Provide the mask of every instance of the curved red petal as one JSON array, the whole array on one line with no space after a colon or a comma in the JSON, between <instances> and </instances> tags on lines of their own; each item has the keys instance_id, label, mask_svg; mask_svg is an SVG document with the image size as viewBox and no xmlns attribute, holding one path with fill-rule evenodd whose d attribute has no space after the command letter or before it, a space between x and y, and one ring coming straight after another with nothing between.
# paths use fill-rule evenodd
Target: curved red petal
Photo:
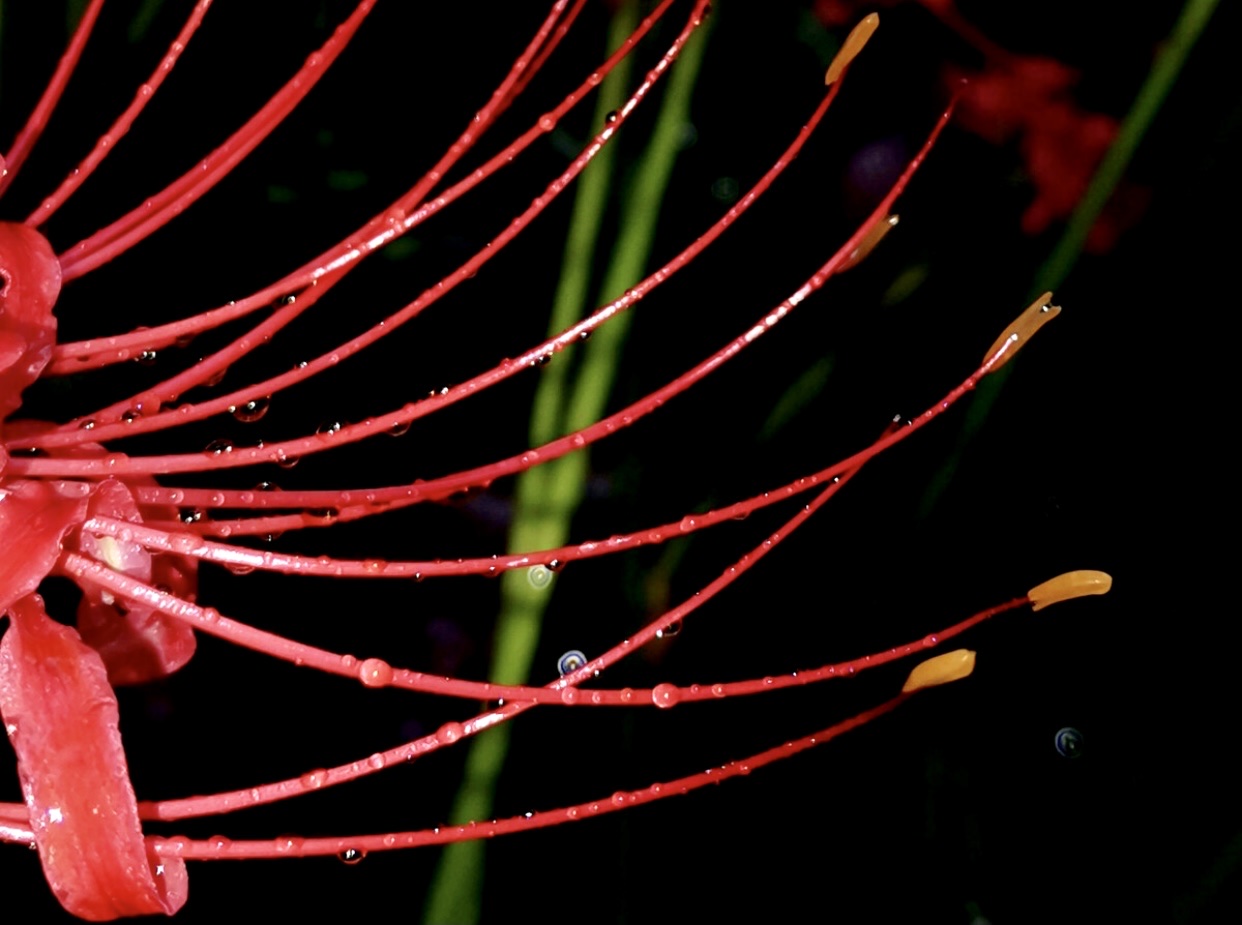
<instances>
[{"instance_id":1,"label":"curved red petal","mask_svg":"<svg viewBox=\"0 0 1242 925\"><path fill-rule=\"evenodd\" d=\"M20 224L0 222L0 421L21 405L21 392L36 380L50 359L55 340L56 322L52 310L60 290L62 277L60 265L48 242L37 231Z\"/></svg>"},{"instance_id":2,"label":"curved red petal","mask_svg":"<svg viewBox=\"0 0 1242 925\"><path fill-rule=\"evenodd\" d=\"M49 574L61 552L61 540L67 530L84 519L86 511L86 495L90 488L84 484L59 486L40 482L14 482L0 488L0 612L8 609L13 602L33 592L41 580Z\"/></svg>"},{"instance_id":3,"label":"curved red petal","mask_svg":"<svg viewBox=\"0 0 1242 925\"><path fill-rule=\"evenodd\" d=\"M186 900L188 881L183 860L157 858L143 838L120 735L117 703L100 656L79 639L77 632L46 617L41 599L32 593L9 606L10 626L0 642L0 709L17 756L22 789L43 868L51 888L66 910L86 920L103 921L131 915L176 912Z\"/></svg>"}]
</instances>

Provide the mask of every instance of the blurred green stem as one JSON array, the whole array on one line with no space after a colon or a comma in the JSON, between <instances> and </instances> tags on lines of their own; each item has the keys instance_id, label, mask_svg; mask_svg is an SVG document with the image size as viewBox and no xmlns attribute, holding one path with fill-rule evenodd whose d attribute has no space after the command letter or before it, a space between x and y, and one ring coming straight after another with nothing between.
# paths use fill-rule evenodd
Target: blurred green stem
<instances>
[{"instance_id":1,"label":"blurred green stem","mask_svg":"<svg viewBox=\"0 0 1242 925\"><path fill-rule=\"evenodd\" d=\"M1218 0L1187 0L1178 19L1158 55L1115 139L1070 218L1066 230L1049 257L1037 272L1028 299L1061 286L1080 257L1089 232L1124 175L1134 154L1177 78L1192 48L1215 10ZM969 444L982 428L1014 366L1012 362L981 382L967 409L966 418L953 451L931 480L921 502L920 513L926 517L946 492Z\"/></svg>"},{"instance_id":2,"label":"blurred green stem","mask_svg":"<svg viewBox=\"0 0 1242 925\"><path fill-rule=\"evenodd\" d=\"M618 239L600 288L600 303L613 298L640 279L649 258L659 211L689 115L690 100L704 50L707 28L705 24L684 48L669 78L654 131L623 198ZM613 386L630 319L624 312L602 327L581 348L583 355L575 372L564 353L541 370L528 432L532 447L568 432L587 426L601 416ZM571 521L584 496L588 470L588 454L582 450L524 472L517 480L508 549L512 551L553 548L567 542ZM586 315L594 255L613 182L615 143L604 148L580 180L548 332L556 334ZM501 608L494 634L490 680L503 684L526 684L538 645L543 617L556 583L537 589L522 571L506 573L501 580ZM485 843L479 840L455 843L444 849L426 907L425 922L463 925L480 920ZM510 726L501 724L472 740L451 818L465 822L491 817L496 789L508 749ZM624 104L631 66L628 57L603 83L593 124L604 125L608 114ZM630 0L617 11L610 27L609 49L617 47L638 23L638 3Z\"/></svg>"}]
</instances>

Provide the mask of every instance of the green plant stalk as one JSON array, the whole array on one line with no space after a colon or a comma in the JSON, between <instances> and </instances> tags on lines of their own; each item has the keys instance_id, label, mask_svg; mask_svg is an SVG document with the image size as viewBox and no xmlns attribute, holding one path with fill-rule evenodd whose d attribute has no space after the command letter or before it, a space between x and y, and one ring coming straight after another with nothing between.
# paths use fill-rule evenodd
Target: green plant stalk
<instances>
[{"instance_id":1,"label":"green plant stalk","mask_svg":"<svg viewBox=\"0 0 1242 925\"><path fill-rule=\"evenodd\" d=\"M1064 233L1047 259L1037 272L1028 299L1059 287L1069 275L1080 256L1088 234L1124 175L1136 151L1180 73L1190 52L1215 10L1218 0L1187 0L1120 128L1116 138L1098 167L1086 191L1071 216ZM1014 367L1010 364L982 381L967 409L965 419L953 451L935 473L921 501L920 515L927 516L946 492L970 443L983 427Z\"/></svg>"},{"instance_id":2,"label":"green plant stalk","mask_svg":"<svg viewBox=\"0 0 1242 925\"><path fill-rule=\"evenodd\" d=\"M620 234L600 288L602 301L611 299L641 277L649 258L660 208L689 114L689 103L705 47L706 25L688 42L670 76L654 131L623 201ZM573 375L567 357L560 357L541 370L529 428L530 445L539 445L565 432L589 425L601 415L611 392L629 324L629 316L623 313L595 332L584 346L581 364ZM508 550L552 548L566 543L572 519L584 496L588 467L587 452L578 452L526 471L517 479ZM595 251L612 184L615 151L609 145L580 179L549 329L552 334L567 328L585 314ZM490 680L503 684L527 683L554 584L536 590L525 571L506 573L501 580L501 606L494 635ZM427 902L424 920L429 923L474 923L480 919L485 853L484 841L457 842L443 850ZM470 745L462 780L451 816L462 821L490 818L509 743L509 726L502 725L477 736ZM628 59L602 85L594 124L600 124L624 102L629 70ZM610 48L617 46L638 22L637 3L630 0L614 16L609 35Z\"/></svg>"}]
</instances>

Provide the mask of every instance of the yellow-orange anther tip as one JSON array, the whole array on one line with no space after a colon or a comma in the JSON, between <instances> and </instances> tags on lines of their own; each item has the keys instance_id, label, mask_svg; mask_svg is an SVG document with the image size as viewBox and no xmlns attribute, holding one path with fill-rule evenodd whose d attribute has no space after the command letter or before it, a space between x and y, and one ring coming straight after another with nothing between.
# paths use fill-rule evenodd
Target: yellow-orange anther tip
<instances>
[{"instance_id":1,"label":"yellow-orange anther tip","mask_svg":"<svg viewBox=\"0 0 1242 925\"><path fill-rule=\"evenodd\" d=\"M879 17L877 13L871 13L858 23L848 35L827 70L825 78L825 86L830 85L837 81L848 66L865 46L868 41L879 25Z\"/></svg>"},{"instance_id":2,"label":"yellow-orange anther tip","mask_svg":"<svg viewBox=\"0 0 1242 925\"><path fill-rule=\"evenodd\" d=\"M1095 570L1079 570L1062 574L1039 585L1029 591L1027 596L1031 603L1032 609L1037 611L1056 603L1084 596L1105 594L1111 589L1112 579L1110 575L1104 572Z\"/></svg>"},{"instance_id":3,"label":"yellow-orange anther tip","mask_svg":"<svg viewBox=\"0 0 1242 925\"><path fill-rule=\"evenodd\" d=\"M958 649L927 660L916 666L911 672L902 688L903 694L929 687L941 685L965 678L971 674L975 665L976 653L972 650Z\"/></svg>"},{"instance_id":4,"label":"yellow-orange anther tip","mask_svg":"<svg viewBox=\"0 0 1242 925\"><path fill-rule=\"evenodd\" d=\"M862 262L878 245L884 238L899 223L899 216L895 214L890 214L867 230L857 247L843 260L838 268L839 273L850 269Z\"/></svg>"},{"instance_id":5,"label":"yellow-orange anther tip","mask_svg":"<svg viewBox=\"0 0 1242 925\"><path fill-rule=\"evenodd\" d=\"M1061 312L1060 306L1049 304L1053 293L1047 292L1034 302L1011 324L1004 331L991 346L984 357L985 362L996 358L989 371L994 372L1010 360L1025 343L1045 324Z\"/></svg>"}]
</instances>

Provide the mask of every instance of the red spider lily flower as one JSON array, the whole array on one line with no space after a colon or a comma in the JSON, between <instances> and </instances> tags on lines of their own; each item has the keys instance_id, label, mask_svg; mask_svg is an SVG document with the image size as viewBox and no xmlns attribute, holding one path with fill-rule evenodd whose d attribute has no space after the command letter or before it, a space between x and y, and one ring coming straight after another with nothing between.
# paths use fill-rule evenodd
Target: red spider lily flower
<instances>
[{"instance_id":1,"label":"red spider lily flower","mask_svg":"<svg viewBox=\"0 0 1242 925\"><path fill-rule=\"evenodd\" d=\"M840 461L761 495L605 540L486 557L420 560L303 556L262 545L263 539L288 531L322 529L477 490L603 440L652 413L764 338L835 275L859 263L895 225L894 204L920 169L949 115L936 122L922 147L866 220L791 293L717 350L662 386L593 424L505 458L428 480L310 490L227 487L228 471L295 461L387 433L392 434L548 361L657 290L725 232L779 177L817 128L878 21L870 15L856 28L829 69L824 95L774 165L721 218L658 270L576 324L457 384L350 424L331 423L317 432L247 446L219 439L203 450L177 453L119 452L114 444L225 414L256 421L274 397L385 339L479 271L546 210L630 120L705 20L706 0L691 3L657 62L602 128L528 206L458 268L375 326L286 371L189 404L177 404L192 388L208 387L316 304L368 257L455 203L542 138L673 11L672 0L659 4L607 61L483 165L449 187L441 183L519 96L565 36L583 3L556 2L488 101L427 175L347 237L251 295L177 321L75 342L58 341L55 311L61 289L125 253L200 199L292 112L363 27L375 3L362 0L259 111L189 171L105 227L57 253L38 229L75 193L134 122L181 56L212 4L199 0L156 70L85 161L22 223L0 224L0 610L8 620L0 644L0 708L16 757L24 804L0 804L0 840L37 848L48 883L66 910L89 921L177 910L187 901L187 860L336 855L352 860L374 852L520 832L640 805L737 776L826 741L895 709L915 692L969 675L975 654L952 651L915 667L900 694L843 722L718 768L556 809L442 828L314 838L203 839L147 834L149 825L223 814L333 787L455 745L540 706L669 708L682 703L764 693L839 678L934 649L995 615L1108 590L1109 578L1098 572L1072 572L934 633L875 653L797 673L707 685L596 686L598 675L662 636L748 572L839 491L866 462L922 429L1009 359L1058 310L1046 293L1001 334L961 383L927 410ZM563 565L691 534L810 492L811 500L726 572L622 641L590 657L569 653L557 677L544 686L463 680L322 648L241 622L197 601L200 560L235 570L372 581L527 571L537 581ZM369 756L289 778L201 796L142 802L135 797L114 686L145 684L176 672L193 659L197 634L207 634L280 660L377 688L393 688L485 703L480 713ZM234 321L253 326L184 370L64 422L18 417L26 392L40 380L140 360ZM104 4L92 0L43 98L9 151L0 190L12 183L55 108ZM69 579L81 592L74 628L50 618L43 600L52 579Z\"/></svg>"}]
</instances>

